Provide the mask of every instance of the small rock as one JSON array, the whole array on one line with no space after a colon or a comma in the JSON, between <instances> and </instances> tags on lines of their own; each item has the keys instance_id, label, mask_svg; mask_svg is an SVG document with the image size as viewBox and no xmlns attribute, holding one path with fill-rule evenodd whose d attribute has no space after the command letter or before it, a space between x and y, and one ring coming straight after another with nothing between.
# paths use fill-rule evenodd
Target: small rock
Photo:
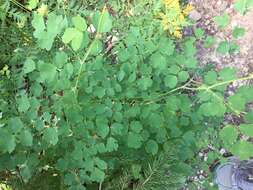
<instances>
[{"instance_id":1,"label":"small rock","mask_svg":"<svg viewBox=\"0 0 253 190\"><path fill-rule=\"evenodd\" d=\"M221 153L219 154L223 154L222 155L226 153L226 150L223 148L221 148L219 152Z\"/></svg>"},{"instance_id":2,"label":"small rock","mask_svg":"<svg viewBox=\"0 0 253 190\"><path fill-rule=\"evenodd\" d=\"M199 157L203 157L204 155L201 151L199 154Z\"/></svg>"},{"instance_id":3,"label":"small rock","mask_svg":"<svg viewBox=\"0 0 253 190\"><path fill-rule=\"evenodd\" d=\"M183 34L186 36L192 36L193 34L193 29L190 27L185 27L183 31Z\"/></svg>"},{"instance_id":4,"label":"small rock","mask_svg":"<svg viewBox=\"0 0 253 190\"><path fill-rule=\"evenodd\" d=\"M196 10L192 10L189 14L189 18L195 21L197 21L201 19L201 14Z\"/></svg>"},{"instance_id":5,"label":"small rock","mask_svg":"<svg viewBox=\"0 0 253 190\"><path fill-rule=\"evenodd\" d=\"M90 33L94 33L96 31L95 27L91 24L87 29L88 32Z\"/></svg>"}]
</instances>

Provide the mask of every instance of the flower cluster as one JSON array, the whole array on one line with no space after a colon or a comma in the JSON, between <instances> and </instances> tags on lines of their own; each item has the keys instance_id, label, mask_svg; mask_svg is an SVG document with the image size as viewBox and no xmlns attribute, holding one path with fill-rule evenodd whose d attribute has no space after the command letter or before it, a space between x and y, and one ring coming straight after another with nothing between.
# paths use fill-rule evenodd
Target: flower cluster
<instances>
[{"instance_id":1,"label":"flower cluster","mask_svg":"<svg viewBox=\"0 0 253 190\"><path fill-rule=\"evenodd\" d=\"M10 71L8 65L5 65L0 71L0 75L6 75L9 79L10 73Z\"/></svg>"},{"instance_id":2,"label":"flower cluster","mask_svg":"<svg viewBox=\"0 0 253 190\"><path fill-rule=\"evenodd\" d=\"M188 4L184 7L181 7L179 0L162 0L162 2L165 7L165 11L159 14L160 19L164 30L169 32L169 33L177 38L181 38L182 36L182 29L186 24L186 17L193 8L194 7L190 4Z\"/></svg>"}]
</instances>

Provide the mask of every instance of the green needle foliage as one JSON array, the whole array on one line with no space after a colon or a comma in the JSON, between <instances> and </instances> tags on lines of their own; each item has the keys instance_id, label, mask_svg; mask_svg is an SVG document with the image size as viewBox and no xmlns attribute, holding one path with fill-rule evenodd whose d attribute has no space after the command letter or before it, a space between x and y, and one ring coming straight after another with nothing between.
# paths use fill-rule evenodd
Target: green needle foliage
<instances>
[{"instance_id":1,"label":"green needle foliage","mask_svg":"<svg viewBox=\"0 0 253 190\"><path fill-rule=\"evenodd\" d=\"M252 112L245 108L252 100L253 89L250 85L242 87L233 95L224 100L224 94L227 86L236 81L244 81L253 79L253 75L236 78L234 69L226 68L220 71L198 68L195 44L200 38L204 38L204 32L199 30L196 37L186 37L177 41L164 32L160 22L154 17L160 5L154 2L145 3L139 2L122 8L120 2L101 2L96 6L87 0L86 5L87 10L81 12L60 0L54 3L40 4L36 1L29 1L28 8L32 10L39 6L39 9L32 11L23 32L28 37L26 43L20 39L20 47L14 50L12 59L8 59L10 75L6 75L6 69L1 71L0 79L0 168L1 180L9 184L15 189L61 189L78 190L107 189L144 190L175 189L183 186L188 176L194 174L196 161L196 153L207 143L218 142L240 158L248 158L253 155L253 145L249 142L238 139L240 133L251 136ZM234 126L225 126L218 135L217 129L221 126L226 113L244 116L246 123L239 126L239 130ZM117 10L121 13L132 6L136 10L134 18L124 14L118 16L113 14L113 10ZM241 36L242 31L237 30L235 36ZM112 37L117 37L116 42L111 42Z\"/></svg>"}]
</instances>

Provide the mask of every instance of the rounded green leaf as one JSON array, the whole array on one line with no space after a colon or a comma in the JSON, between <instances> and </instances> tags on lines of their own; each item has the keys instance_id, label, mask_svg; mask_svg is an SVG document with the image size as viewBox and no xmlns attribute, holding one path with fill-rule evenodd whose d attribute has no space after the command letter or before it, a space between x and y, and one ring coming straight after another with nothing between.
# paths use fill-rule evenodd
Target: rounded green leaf
<instances>
[{"instance_id":1,"label":"rounded green leaf","mask_svg":"<svg viewBox=\"0 0 253 190\"><path fill-rule=\"evenodd\" d=\"M223 28L227 26L229 22L229 15L226 13L220 16L215 16L214 19L215 23L220 27Z\"/></svg>"},{"instance_id":2,"label":"rounded green leaf","mask_svg":"<svg viewBox=\"0 0 253 190\"><path fill-rule=\"evenodd\" d=\"M251 111L245 114L244 118L245 122L252 123L253 123L253 112L251 109Z\"/></svg>"},{"instance_id":3,"label":"rounded green leaf","mask_svg":"<svg viewBox=\"0 0 253 190\"><path fill-rule=\"evenodd\" d=\"M72 40L71 43L71 47L72 47L74 51L76 51L81 47L83 40L83 33L79 31L75 31L75 36Z\"/></svg>"},{"instance_id":4,"label":"rounded green leaf","mask_svg":"<svg viewBox=\"0 0 253 190\"><path fill-rule=\"evenodd\" d=\"M66 44L68 44L75 36L77 30L74 28L67 28L64 33L62 37L62 41Z\"/></svg>"},{"instance_id":5,"label":"rounded green leaf","mask_svg":"<svg viewBox=\"0 0 253 190\"><path fill-rule=\"evenodd\" d=\"M24 73L26 74L32 72L34 69L35 71L35 62L30 58L28 58L25 62L23 68Z\"/></svg>"},{"instance_id":6,"label":"rounded green leaf","mask_svg":"<svg viewBox=\"0 0 253 190\"><path fill-rule=\"evenodd\" d=\"M189 76L188 72L186 71L182 71L178 73L178 81L181 82L186 82L188 80Z\"/></svg>"},{"instance_id":7,"label":"rounded green leaf","mask_svg":"<svg viewBox=\"0 0 253 190\"><path fill-rule=\"evenodd\" d=\"M101 41L99 40L94 40L92 43L90 53L92 55L98 55L103 49L103 45Z\"/></svg>"},{"instance_id":8,"label":"rounded green leaf","mask_svg":"<svg viewBox=\"0 0 253 190\"><path fill-rule=\"evenodd\" d=\"M245 32L245 29L240 27L235 27L232 32L233 37L237 39L243 36L244 36Z\"/></svg>"},{"instance_id":9,"label":"rounded green leaf","mask_svg":"<svg viewBox=\"0 0 253 190\"><path fill-rule=\"evenodd\" d=\"M74 51L76 51L80 48L83 43L83 32L75 28L67 28L64 33L62 37L62 41L66 44L70 43L71 41L71 47L72 47Z\"/></svg>"},{"instance_id":10,"label":"rounded green leaf","mask_svg":"<svg viewBox=\"0 0 253 190\"><path fill-rule=\"evenodd\" d=\"M101 160L101 159L97 157L93 160L95 161L95 165L100 169L103 170L107 169L107 163L103 160Z\"/></svg>"},{"instance_id":11,"label":"rounded green leaf","mask_svg":"<svg viewBox=\"0 0 253 190\"><path fill-rule=\"evenodd\" d=\"M113 123L110 128L111 128L111 131L112 135L121 135L122 133L122 131L124 127L122 124L118 123Z\"/></svg>"},{"instance_id":12,"label":"rounded green leaf","mask_svg":"<svg viewBox=\"0 0 253 190\"><path fill-rule=\"evenodd\" d=\"M120 70L117 76L119 82L123 80L125 76L125 74L124 70Z\"/></svg>"},{"instance_id":13,"label":"rounded green leaf","mask_svg":"<svg viewBox=\"0 0 253 190\"><path fill-rule=\"evenodd\" d=\"M207 72L207 73L204 77L205 83L209 84L213 84L216 83L217 77L217 73L214 71L211 71Z\"/></svg>"},{"instance_id":14,"label":"rounded green leaf","mask_svg":"<svg viewBox=\"0 0 253 190\"><path fill-rule=\"evenodd\" d=\"M15 140L15 136L13 135L7 130L3 128L0 128L0 152L6 153L6 152L10 153L13 152L16 146Z\"/></svg>"},{"instance_id":15,"label":"rounded green leaf","mask_svg":"<svg viewBox=\"0 0 253 190\"><path fill-rule=\"evenodd\" d=\"M25 146L32 146L33 142L33 137L30 131L26 130L24 130L20 133L19 137L21 144Z\"/></svg>"},{"instance_id":16,"label":"rounded green leaf","mask_svg":"<svg viewBox=\"0 0 253 190\"><path fill-rule=\"evenodd\" d=\"M142 143L143 140L141 135L140 134L132 133L134 132L129 132L127 139L127 144L129 148L132 148L137 149L141 147Z\"/></svg>"},{"instance_id":17,"label":"rounded green leaf","mask_svg":"<svg viewBox=\"0 0 253 190\"><path fill-rule=\"evenodd\" d=\"M109 133L109 127L107 123L107 120L103 118L98 118L96 119L97 133L100 137L105 138Z\"/></svg>"},{"instance_id":18,"label":"rounded green leaf","mask_svg":"<svg viewBox=\"0 0 253 190\"><path fill-rule=\"evenodd\" d=\"M242 160L246 160L253 156L253 144L251 142L245 141L240 141L238 142L234 145L233 146L231 150L231 151L234 155L238 157Z\"/></svg>"},{"instance_id":19,"label":"rounded green leaf","mask_svg":"<svg viewBox=\"0 0 253 190\"><path fill-rule=\"evenodd\" d=\"M17 99L18 109L19 112L24 112L28 111L28 110L30 107L31 106L28 98L27 95L23 95L22 97Z\"/></svg>"},{"instance_id":20,"label":"rounded green leaf","mask_svg":"<svg viewBox=\"0 0 253 190\"><path fill-rule=\"evenodd\" d=\"M106 10L101 11L103 12L96 12L94 16L93 17L93 23L94 25L97 30L97 32L101 33L108 32L111 30L112 26L112 20L110 15L108 11Z\"/></svg>"},{"instance_id":21,"label":"rounded green leaf","mask_svg":"<svg viewBox=\"0 0 253 190\"><path fill-rule=\"evenodd\" d=\"M225 144L230 145L232 144L237 140L238 136L238 132L235 126L230 125L226 125L228 126L223 127L221 131L220 132L220 137Z\"/></svg>"},{"instance_id":22,"label":"rounded green leaf","mask_svg":"<svg viewBox=\"0 0 253 190\"><path fill-rule=\"evenodd\" d=\"M20 168L20 174L22 177L22 179L25 180L23 181L27 183L28 181L32 176L30 168L26 165L24 165L24 166Z\"/></svg>"},{"instance_id":23,"label":"rounded green leaf","mask_svg":"<svg viewBox=\"0 0 253 190\"><path fill-rule=\"evenodd\" d=\"M107 140L106 147L106 149L108 152L117 151L119 145L118 144L117 140L111 137L110 136Z\"/></svg>"},{"instance_id":24,"label":"rounded green leaf","mask_svg":"<svg viewBox=\"0 0 253 190\"><path fill-rule=\"evenodd\" d=\"M247 104L245 97L239 94L235 94L231 96L228 99L228 101L230 105L232 108L237 110L238 111L244 111L245 107L246 102Z\"/></svg>"},{"instance_id":25,"label":"rounded green leaf","mask_svg":"<svg viewBox=\"0 0 253 190\"><path fill-rule=\"evenodd\" d=\"M245 135L252 137L253 137L253 124L242 124L238 127L240 127L240 131Z\"/></svg>"},{"instance_id":26,"label":"rounded green leaf","mask_svg":"<svg viewBox=\"0 0 253 190\"><path fill-rule=\"evenodd\" d=\"M42 80L46 82L50 82L53 81L54 78L57 72L57 70L55 69L57 69L55 65L47 63L42 63L38 64L38 69L40 72L40 76Z\"/></svg>"},{"instance_id":27,"label":"rounded green leaf","mask_svg":"<svg viewBox=\"0 0 253 190\"><path fill-rule=\"evenodd\" d=\"M214 46L215 40L215 38L211 36L207 36L207 37L204 42L204 47L206 48L210 48L213 44Z\"/></svg>"},{"instance_id":28,"label":"rounded green leaf","mask_svg":"<svg viewBox=\"0 0 253 190\"><path fill-rule=\"evenodd\" d=\"M81 31L85 31L87 27L87 25L85 19L83 18L79 15L74 17L73 16L72 21L75 27L76 28Z\"/></svg>"},{"instance_id":29,"label":"rounded green leaf","mask_svg":"<svg viewBox=\"0 0 253 190\"><path fill-rule=\"evenodd\" d=\"M170 39L166 37L162 38L161 38L159 42L159 51L163 54L164 54L168 56L172 55L174 53L175 45L173 41L173 40Z\"/></svg>"},{"instance_id":30,"label":"rounded green leaf","mask_svg":"<svg viewBox=\"0 0 253 190\"><path fill-rule=\"evenodd\" d=\"M93 168L95 169L91 172L91 176L90 177L92 181L94 181L99 182L99 183L103 181L105 177L105 173L101 170L97 168Z\"/></svg>"},{"instance_id":31,"label":"rounded green leaf","mask_svg":"<svg viewBox=\"0 0 253 190\"><path fill-rule=\"evenodd\" d=\"M161 54L157 52L158 53L154 53L150 58L150 62L152 66L156 69L161 70L165 70L167 66L167 63L165 57Z\"/></svg>"},{"instance_id":32,"label":"rounded green leaf","mask_svg":"<svg viewBox=\"0 0 253 190\"><path fill-rule=\"evenodd\" d=\"M130 128L133 132L140 133L142 129L143 128L141 123L138 121L132 121L130 124Z\"/></svg>"},{"instance_id":33,"label":"rounded green leaf","mask_svg":"<svg viewBox=\"0 0 253 190\"><path fill-rule=\"evenodd\" d=\"M223 68L220 72L219 70L219 75L220 79L226 81L231 80L236 78L236 73L235 69L231 68Z\"/></svg>"},{"instance_id":34,"label":"rounded green leaf","mask_svg":"<svg viewBox=\"0 0 253 190\"><path fill-rule=\"evenodd\" d=\"M43 134L43 138L47 143L52 145L56 145L58 141L58 133L56 128L52 127L48 127L44 130Z\"/></svg>"},{"instance_id":35,"label":"rounded green leaf","mask_svg":"<svg viewBox=\"0 0 253 190\"><path fill-rule=\"evenodd\" d=\"M230 45L229 42L225 41L221 42L220 42L218 46L217 51L218 52L222 54L224 54L228 53L230 49Z\"/></svg>"},{"instance_id":36,"label":"rounded green leaf","mask_svg":"<svg viewBox=\"0 0 253 190\"><path fill-rule=\"evenodd\" d=\"M140 89L145 90L146 90L150 87L152 86L153 82L153 80L149 78L143 78L139 80L137 81L139 82L137 82Z\"/></svg>"},{"instance_id":37,"label":"rounded green leaf","mask_svg":"<svg viewBox=\"0 0 253 190\"><path fill-rule=\"evenodd\" d=\"M147 153L151 153L153 155L157 154L158 150L158 146L157 142L153 140L149 140L146 144L145 149L147 152Z\"/></svg>"},{"instance_id":38,"label":"rounded green leaf","mask_svg":"<svg viewBox=\"0 0 253 190\"><path fill-rule=\"evenodd\" d=\"M30 10L35 9L37 6L39 2L39 0L29 0L28 3L27 8Z\"/></svg>"},{"instance_id":39,"label":"rounded green leaf","mask_svg":"<svg viewBox=\"0 0 253 190\"><path fill-rule=\"evenodd\" d=\"M171 88L175 88L177 85L177 81L178 83L177 77L172 75L167 75L164 80L165 86Z\"/></svg>"},{"instance_id":40,"label":"rounded green leaf","mask_svg":"<svg viewBox=\"0 0 253 190\"><path fill-rule=\"evenodd\" d=\"M181 68L177 65L173 65L169 67L168 70L169 74L173 74L176 75L180 72Z\"/></svg>"},{"instance_id":41,"label":"rounded green leaf","mask_svg":"<svg viewBox=\"0 0 253 190\"><path fill-rule=\"evenodd\" d=\"M93 94L99 98L101 98L105 96L105 91L106 89L102 87L98 87L100 86L96 87L95 88Z\"/></svg>"},{"instance_id":42,"label":"rounded green leaf","mask_svg":"<svg viewBox=\"0 0 253 190\"><path fill-rule=\"evenodd\" d=\"M197 39L199 39L203 38L203 37L205 33L205 31L204 30L200 28L196 28L194 31L194 33Z\"/></svg>"},{"instance_id":43,"label":"rounded green leaf","mask_svg":"<svg viewBox=\"0 0 253 190\"><path fill-rule=\"evenodd\" d=\"M13 133L17 133L21 131L24 126L22 121L21 121L19 117L13 117L15 118L10 118L10 120L8 122L8 127Z\"/></svg>"}]
</instances>

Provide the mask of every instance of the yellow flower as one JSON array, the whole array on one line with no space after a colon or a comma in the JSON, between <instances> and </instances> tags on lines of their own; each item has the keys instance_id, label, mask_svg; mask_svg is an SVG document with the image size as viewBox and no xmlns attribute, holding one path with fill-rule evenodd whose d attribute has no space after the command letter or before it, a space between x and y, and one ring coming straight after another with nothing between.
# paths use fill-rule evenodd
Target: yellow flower
<instances>
[{"instance_id":1,"label":"yellow flower","mask_svg":"<svg viewBox=\"0 0 253 190\"><path fill-rule=\"evenodd\" d=\"M8 65L5 65L2 70L5 71L7 71L9 69Z\"/></svg>"},{"instance_id":2,"label":"yellow flower","mask_svg":"<svg viewBox=\"0 0 253 190\"><path fill-rule=\"evenodd\" d=\"M179 30L177 30L173 33L176 38L182 38L182 32Z\"/></svg>"},{"instance_id":3,"label":"yellow flower","mask_svg":"<svg viewBox=\"0 0 253 190\"><path fill-rule=\"evenodd\" d=\"M185 18L183 14L180 14L178 18L179 22L180 23L184 23L185 22Z\"/></svg>"},{"instance_id":4,"label":"yellow flower","mask_svg":"<svg viewBox=\"0 0 253 190\"><path fill-rule=\"evenodd\" d=\"M163 30L166 30L164 31L168 30L169 26L168 21L168 19L165 14L161 13L159 13L158 16L158 18L162 19L161 20L161 24L163 28Z\"/></svg>"},{"instance_id":5,"label":"yellow flower","mask_svg":"<svg viewBox=\"0 0 253 190\"><path fill-rule=\"evenodd\" d=\"M183 13L184 15L188 15L194 8L192 4L187 4L185 8L183 9Z\"/></svg>"},{"instance_id":6,"label":"yellow flower","mask_svg":"<svg viewBox=\"0 0 253 190\"><path fill-rule=\"evenodd\" d=\"M180 5L179 0L163 0L163 4L167 7L165 8L174 8L178 9L179 8L180 10Z\"/></svg>"},{"instance_id":7,"label":"yellow flower","mask_svg":"<svg viewBox=\"0 0 253 190\"><path fill-rule=\"evenodd\" d=\"M43 4L42 4L40 8L37 9L38 14L42 16L46 16L48 13L48 9L47 5Z\"/></svg>"},{"instance_id":8,"label":"yellow flower","mask_svg":"<svg viewBox=\"0 0 253 190\"><path fill-rule=\"evenodd\" d=\"M160 13L159 15L161 20L161 24L164 30L169 32L169 34L174 36L177 38L182 38L182 29L186 22L186 20L185 16L189 14L189 13L193 8L194 7L190 4L189 4L183 9L180 5L180 4L179 0L161 0L164 5L166 9L166 13Z\"/></svg>"},{"instance_id":9,"label":"yellow flower","mask_svg":"<svg viewBox=\"0 0 253 190\"><path fill-rule=\"evenodd\" d=\"M163 30L165 31L169 29L169 25L167 21L162 21Z\"/></svg>"}]
</instances>

